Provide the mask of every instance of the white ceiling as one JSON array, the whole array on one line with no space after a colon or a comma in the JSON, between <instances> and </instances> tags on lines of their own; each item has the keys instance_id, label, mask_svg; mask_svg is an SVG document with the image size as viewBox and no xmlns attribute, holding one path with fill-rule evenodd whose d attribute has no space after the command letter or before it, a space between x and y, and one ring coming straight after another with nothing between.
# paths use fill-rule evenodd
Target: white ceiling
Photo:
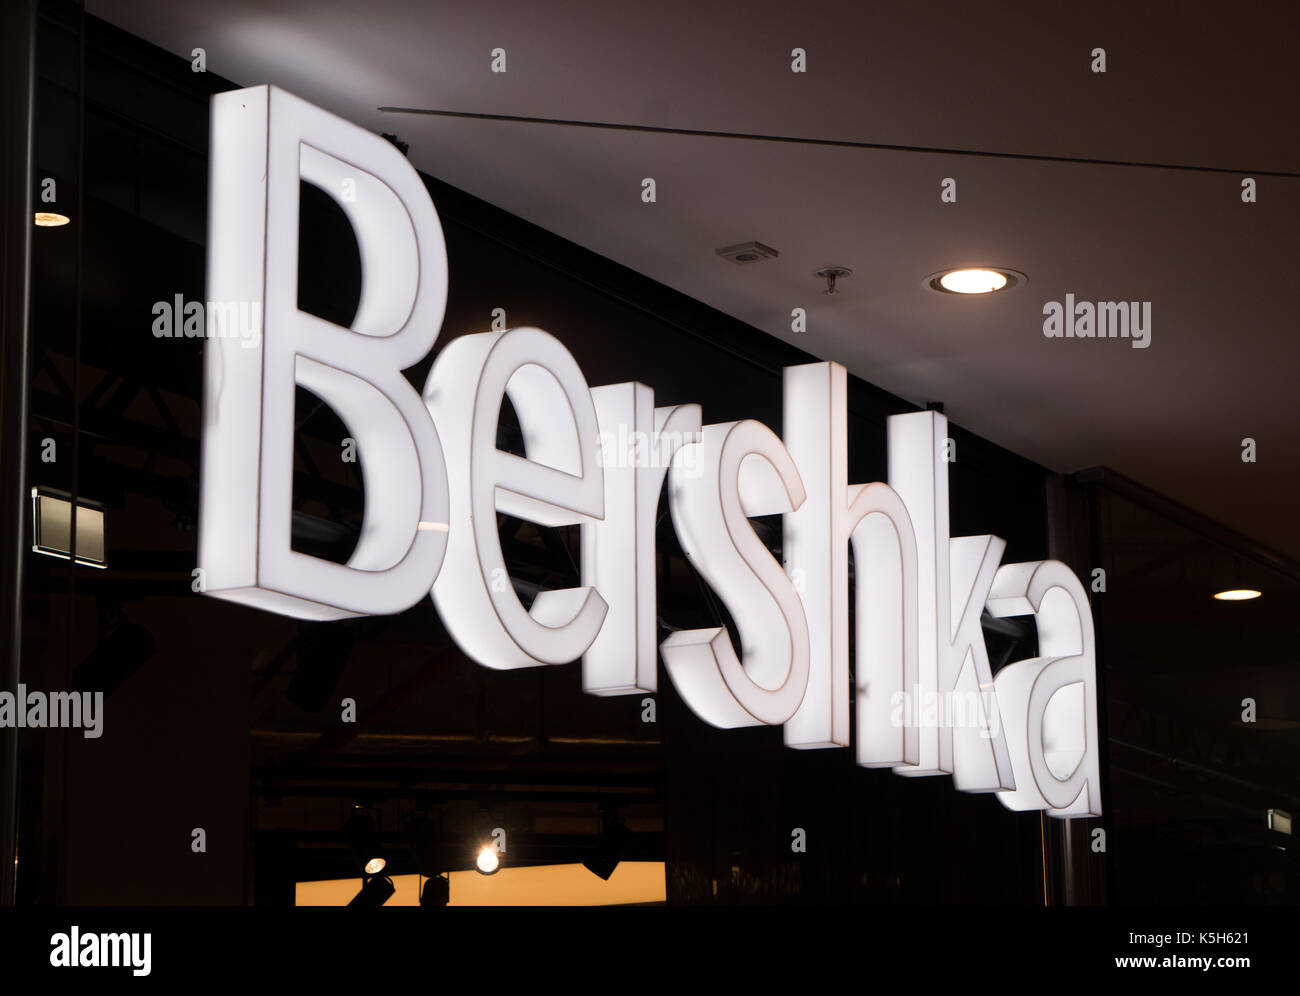
<instances>
[{"instance_id":1,"label":"white ceiling","mask_svg":"<svg viewBox=\"0 0 1300 996\"><path fill-rule=\"evenodd\" d=\"M1294 431L1297 321L1292 309L1300 180L1287 177L798 145L379 113L387 105L979 151L1300 173L1300 95L1292 50L1300 17L1292 10L1206 9L1187 4L1086 3L1073 13L1040 3L828 5L820 18L789 2L542 3L483 0L176 3L172 0L90 0L88 10L181 56L203 46L209 70L247 85L274 83L376 131L397 132L418 168L824 358L912 401L942 400L954 422L1059 471L1104 464L1299 559L1294 493L1300 485L1300 432ZM1046 340L1042 305L1071 291L1080 300L1151 301L1153 344L1143 351L1122 340ZM1025 286L980 300L923 289L923 277L947 266L982 263L1008 265L1029 275ZM751 238L779 249L780 259L738 268L713 251ZM827 263L855 269L833 298L811 272ZM1258 204L1240 202L1241 176L1258 176ZM943 177L957 179L958 203L939 203ZM790 333L793 307L808 309L808 332ZM658 203L640 201L642 178L656 178ZM808 73L789 71L794 47L807 50ZM1090 72L1091 50L1106 48L1107 73ZM490 72L490 51L507 51L507 73ZM1258 462L1242 463L1241 440L1257 440Z\"/></svg>"}]
</instances>

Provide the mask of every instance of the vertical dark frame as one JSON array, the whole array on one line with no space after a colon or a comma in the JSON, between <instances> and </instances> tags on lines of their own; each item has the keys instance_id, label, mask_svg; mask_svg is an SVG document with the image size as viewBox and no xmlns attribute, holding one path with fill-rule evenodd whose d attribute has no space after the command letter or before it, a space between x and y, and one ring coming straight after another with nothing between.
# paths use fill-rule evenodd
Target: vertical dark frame
<instances>
[{"instance_id":1,"label":"vertical dark frame","mask_svg":"<svg viewBox=\"0 0 1300 996\"><path fill-rule=\"evenodd\" d=\"M12 0L0 6L0 71L3 75L0 144L0 207L3 213L3 273L0 284L0 412L6 430L0 438L0 478L5 484L0 500L0 632L4 632L4 686L16 687L20 661L23 576L26 542L26 439L28 368L28 333L32 210L32 136L33 130L35 9L34 0ZM0 902L9 905L14 901L18 780L16 729L0 730L0 876Z\"/></svg>"}]
</instances>

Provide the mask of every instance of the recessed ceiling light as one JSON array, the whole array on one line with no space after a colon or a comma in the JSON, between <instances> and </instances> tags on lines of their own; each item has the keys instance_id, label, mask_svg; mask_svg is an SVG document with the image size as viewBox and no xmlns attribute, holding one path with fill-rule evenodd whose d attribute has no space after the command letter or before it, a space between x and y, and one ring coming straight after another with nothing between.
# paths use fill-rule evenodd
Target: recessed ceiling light
<instances>
[{"instance_id":1,"label":"recessed ceiling light","mask_svg":"<svg viewBox=\"0 0 1300 996\"><path fill-rule=\"evenodd\" d=\"M48 212L36 212L34 217L35 225L39 227L58 227L68 224L70 221L69 217L61 214Z\"/></svg>"},{"instance_id":2,"label":"recessed ceiling light","mask_svg":"<svg viewBox=\"0 0 1300 996\"><path fill-rule=\"evenodd\" d=\"M1230 601L1242 601L1257 598L1261 596L1261 591L1253 589L1232 589L1215 593L1213 597L1217 600Z\"/></svg>"},{"instance_id":3,"label":"recessed ceiling light","mask_svg":"<svg viewBox=\"0 0 1300 996\"><path fill-rule=\"evenodd\" d=\"M986 294L1001 290L1009 289L1027 280L1024 274L1017 271L1001 267L972 267L942 271L927 277L925 283L930 289L944 293L971 295Z\"/></svg>"}]
</instances>

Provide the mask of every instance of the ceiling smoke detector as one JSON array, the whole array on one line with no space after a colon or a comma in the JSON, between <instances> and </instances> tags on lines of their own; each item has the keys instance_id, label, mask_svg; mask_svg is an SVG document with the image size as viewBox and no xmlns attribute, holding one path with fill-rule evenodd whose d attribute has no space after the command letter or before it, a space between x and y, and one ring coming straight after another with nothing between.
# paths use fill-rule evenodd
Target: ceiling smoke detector
<instances>
[{"instance_id":1,"label":"ceiling smoke detector","mask_svg":"<svg viewBox=\"0 0 1300 996\"><path fill-rule=\"evenodd\" d=\"M744 265L778 257L778 251L757 241L751 241L745 243L717 249L716 255L726 258L738 265Z\"/></svg>"}]
</instances>

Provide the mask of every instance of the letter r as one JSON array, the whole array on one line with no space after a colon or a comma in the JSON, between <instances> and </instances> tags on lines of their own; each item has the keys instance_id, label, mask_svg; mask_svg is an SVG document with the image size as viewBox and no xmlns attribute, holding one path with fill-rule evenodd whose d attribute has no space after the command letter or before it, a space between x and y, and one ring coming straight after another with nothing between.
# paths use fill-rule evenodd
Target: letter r
<instances>
[{"instance_id":1,"label":"letter r","mask_svg":"<svg viewBox=\"0 0 1300 996\"><path fill-rule=\"evenodd\" d=\"M404 610L429 592L441 565L447 542L447 478L440 440L419 394L400 373L430 352L440 330L447 293L446 251L439 219L418 174L389 142L274 87L262 86L217 94L212 101L207 287L212 301L260 304L261 325L249 341L217 337L206 340L199 556L207 594L299 618L327 619ZM291 550L295 387L304 386L336 411L358 444L365 488L364 518L355 551L345 566ZM352 224L361 254L362 297L350 328L341 327L297 309L299 186L304 179L333 196ZM352 180L355 197L342 200L343 180Z\"/></svg>"}]
</instances>

